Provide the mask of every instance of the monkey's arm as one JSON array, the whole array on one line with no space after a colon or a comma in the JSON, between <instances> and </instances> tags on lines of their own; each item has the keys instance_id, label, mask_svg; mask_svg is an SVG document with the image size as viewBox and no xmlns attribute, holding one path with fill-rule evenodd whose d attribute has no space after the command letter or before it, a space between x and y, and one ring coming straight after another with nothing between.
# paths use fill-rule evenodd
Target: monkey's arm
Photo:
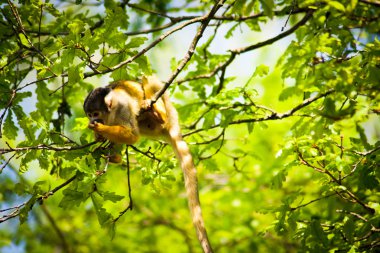
<instances>
[{"instance_id":1,"label":"monkey's arm","mask_svg":"<svg viewBox=\"0 0 380 253\"><path fill-rule=\"evenodd\" d=\"M119 126L121 125L112 126L104 125L97 122L93 124L89 124L89 128L93 130L95 133L100 135L113 143L126 144L132 145L133 144L137 142L138 138L138 133L136 133L130 128L126 126Z\"/></svg>"}]
</instances>

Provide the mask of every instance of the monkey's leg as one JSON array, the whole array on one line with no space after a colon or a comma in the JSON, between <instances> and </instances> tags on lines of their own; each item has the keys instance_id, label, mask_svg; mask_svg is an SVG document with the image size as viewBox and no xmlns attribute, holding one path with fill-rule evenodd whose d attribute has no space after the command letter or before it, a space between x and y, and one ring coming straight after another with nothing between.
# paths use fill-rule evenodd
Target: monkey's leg
<instances>
[{"instance_id":1,"label":"monkey's leg","mask_svg":"<svg viewBox=\"0 0 380 253\"><path fill-rule=\"evenodd\" d=\"M108 161L111 163L120 163L122 162L122 158L121 154L122 152L123 146L124 145L120 144L111 143L109 147L109 152L107 156Z\"/></svg>"},{"instance_id":2,"label":"monkey's leg","mask_svg":"<svg viewBox=\"0 0 380 253\"><path fill-rule=\"evenodd\" d=\"M92 128L95 132L99 134L108 140L114 143L125 144L131 145L137 142L138 138L138 134L134 132L131 128L124 126L118 126L120 125L112 126L105 125L98 123L97 122L93 128Z\"/></svg>"}]
</instances>

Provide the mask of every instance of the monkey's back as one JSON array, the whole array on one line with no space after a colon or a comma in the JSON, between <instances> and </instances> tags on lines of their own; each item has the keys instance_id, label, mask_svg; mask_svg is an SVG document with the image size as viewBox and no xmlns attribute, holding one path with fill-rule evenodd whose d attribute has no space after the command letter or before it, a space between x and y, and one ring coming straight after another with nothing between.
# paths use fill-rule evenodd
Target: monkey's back
<instances>
[{"instance_id":1,"label":"monkey's back","mask_svg":"<svg viewBox=\"0 0 380 253\"><path fill-rule=\"evenodd\" d=\"M131 97L136 98L141 102L144 98L144 90L142 84L138 83L139 82L121 80L109 84L107 87L112 88L110 89L116 90L120 89L126 91Z\"/></svg>"}]
</instances>

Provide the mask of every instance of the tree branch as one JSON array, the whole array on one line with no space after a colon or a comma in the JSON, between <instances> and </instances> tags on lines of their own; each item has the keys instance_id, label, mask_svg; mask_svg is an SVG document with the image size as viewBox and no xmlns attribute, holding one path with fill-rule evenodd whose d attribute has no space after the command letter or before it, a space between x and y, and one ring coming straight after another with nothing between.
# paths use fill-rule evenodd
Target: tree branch
<instances>
[{"instance_id":1,"label":"tree branch","mask_svg":"<svg viewBox=\"0 0 380 253\"><path fill-rule=\"evenodd\" d=\"M306 99L301 103L293 108L284 113L272 112L270 115L259 118L245 119L238 120L232 121L228 124L231 125L259 122L266 121L283 119L294 115L294 113L306 107L314 102L331 94L335 92L335 89L331 89L326 92L320 94L312 98ZM216 124L206 129L197 129L193 131L187 133L183 135L184 137L190 135L203 131L219 127L221 127L221 124Z\"/></svg>"},{"instance_id":2,"label":"tree branch","mask_svg":"<svg viewBox=\"0 0 380 253\"><path fill-rule=\"evenodd\" d=\"M174 72L164 84L164 86L155 96L152 100L151 106L161 97L171 84L178 75L183 69L189 61L194 53L197 45L204 32L207 27L210 20L215 14L217 11L223 4L225 0L219 0L218 3L213 6L209 13L202 17L202 23L197 32L187 52L183 58L180 64L179 64Z\"/></svg>"},{"instance_id":3,"label":"tree branch","mask_svg":"<svg viewBox=\"0 0 380 253\"><path fill-rule=\"evenodd\" d=\"M325 174L337 185L345 187L346 188L342 192L347 194L349 196L353 203L356 203L360 205L368 212L374 215L375 211L375 210L366 204L361 200L345 186L343 185L341 181L334 176L330 171L324 168L320 168L311 164L303 157L302 153L298 150L297 149L298 156L302 164L306 165L308 167L313 169L318 172ZM336 192L339 196L345 199L340 193Z\"/></svg>"},{"instance_id":4,"label":"tree branch","mask_svg":"<svg viewBox=\"0 0 380 253\"><path fill-rule=\"evenodd\" d=\"M33 150L45 150L64 151L69 151L82 149L93 145L98 142L96 141L83 145L79 146L57 146L49 144L40 144L36 146L23 147L13 148L7 143L8 148L0 148L0 154L4 154L14 152L19 152Z\"/></svg>"},{"instance_id":5,"label":"tree branch","mask_svg":"<svg viewBox=\"0 0 380 253\"><path fill-rule=\"evenodd\" d=\"M51 63L50 59L47 58L40 50L36 48L26 33L25 29L23 25L20 17L18 13L17 9L14 5L10 0L8 0L8 3L11 9L13 15L18 25L18 29L25 37L30 46L30 50L31 49L36 52L43 58Z\"/></svg>"},{"instance_id":6,"label":"tree branch","mask_svg":"<svg viewBox=\"0 0 380 253\"><path fill-rule=\"evenodd\" d=\"M61 242L61 246L63 250L63 252L69 253L73 252L72 251L69 245L63 232L57 224L54 218L51 214L46 206L47 205L41 205L41 208L43 212L49 221L54 230L57 234Z\"/></svg>"},{"instance_id":7,"label":"tree branch","mask_svg":"<svg viewBox=\"0 0 380 253\"><path fill-rule=\"evenodd\" d=\"M0 212L4 212L12 210L14 210L14 211L8 214L3 215L0 219L0 223L16 217L19 216L22 209L24 207L30 202L30 210L36 202L40 202L44 200L53 195L58 191L69 184L77 178L77 175L75 175L69 179L56 187L52 190L45 193L36 198L35 194L27 201L17 206L10 208L2 210L0 210Z\"/></svg>"},{"instance_id":8,"label":"tree branch","mask_svg":"<svg viewBox=\"0 0 380 253\"><path fill-rule=\"evenodd\" d=\"M377 7L380 7L380 2L372 0L373 1L367 0L358 0L361 2L365 4L369 4Z\"/></svg>"},{"instance_id":9,"label":"tree branch","mask_svg":"<svg viewBox=\"0 0 380 253\"><path fill-rule=\"evenodd\" d=\"M300 27L304 25L312 16L314 10L309 9L306 14L298 23L288 30L270 39L254 44L250 46L239 48L229 50L230 56L227 61L218 65L212 72L206 74L200 75L194 77L186 78L177 81L178 84L185 82L190 81L209 78L221 71L223 72L234 60L237 55L251 51L268 45L272 44L277 41L290 35L294 32Z\"/></svg>"},{"instance_id":10,"label":"tree branch","mask_svg":"<svg viewBox=\"0 0 380 253\"><path fill-rule=\"evenodd\" d=\"M298 23L288 30L272 38L262 42L249 46L236 49L232 49L231 52L235 54L239 54L254 50L261 47L272 44L277 41L291 34L296 31L299 27L303 26L312 16L315 10L309 9L305 16L301 19Z\"/></svg>"}]
</instances>

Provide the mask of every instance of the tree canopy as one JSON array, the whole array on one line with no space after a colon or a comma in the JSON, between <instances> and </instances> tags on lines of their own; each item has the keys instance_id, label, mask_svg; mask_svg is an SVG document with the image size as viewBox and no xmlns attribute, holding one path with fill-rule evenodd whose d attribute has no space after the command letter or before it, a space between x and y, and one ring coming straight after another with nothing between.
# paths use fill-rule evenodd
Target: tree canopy
<instances>
[{"instance_id":1,"label":"tree canopy","mask_svg":"<svg viewBox=\"0 0 380 253\"><path fill-rule=\"evenodd\" d=\"M198 172L200 197L205 221L211 242L216 252L378 252L380 248L380 119L380 2L376 0L292 0L148 1L79 0L73 1L1 0L0 8L0 252L201 252L192 226L185 196L182 175L171 147L160 140L142 140L135 145L123 147L123 164L109 164L106 157L110 153L106 142L96 142L82 107L84 99L89 91L115 80L139 80L144 75L157 75L164 81L165 87L179 112L184 139L189 143Z\"/></svg>"}]
</instances>

